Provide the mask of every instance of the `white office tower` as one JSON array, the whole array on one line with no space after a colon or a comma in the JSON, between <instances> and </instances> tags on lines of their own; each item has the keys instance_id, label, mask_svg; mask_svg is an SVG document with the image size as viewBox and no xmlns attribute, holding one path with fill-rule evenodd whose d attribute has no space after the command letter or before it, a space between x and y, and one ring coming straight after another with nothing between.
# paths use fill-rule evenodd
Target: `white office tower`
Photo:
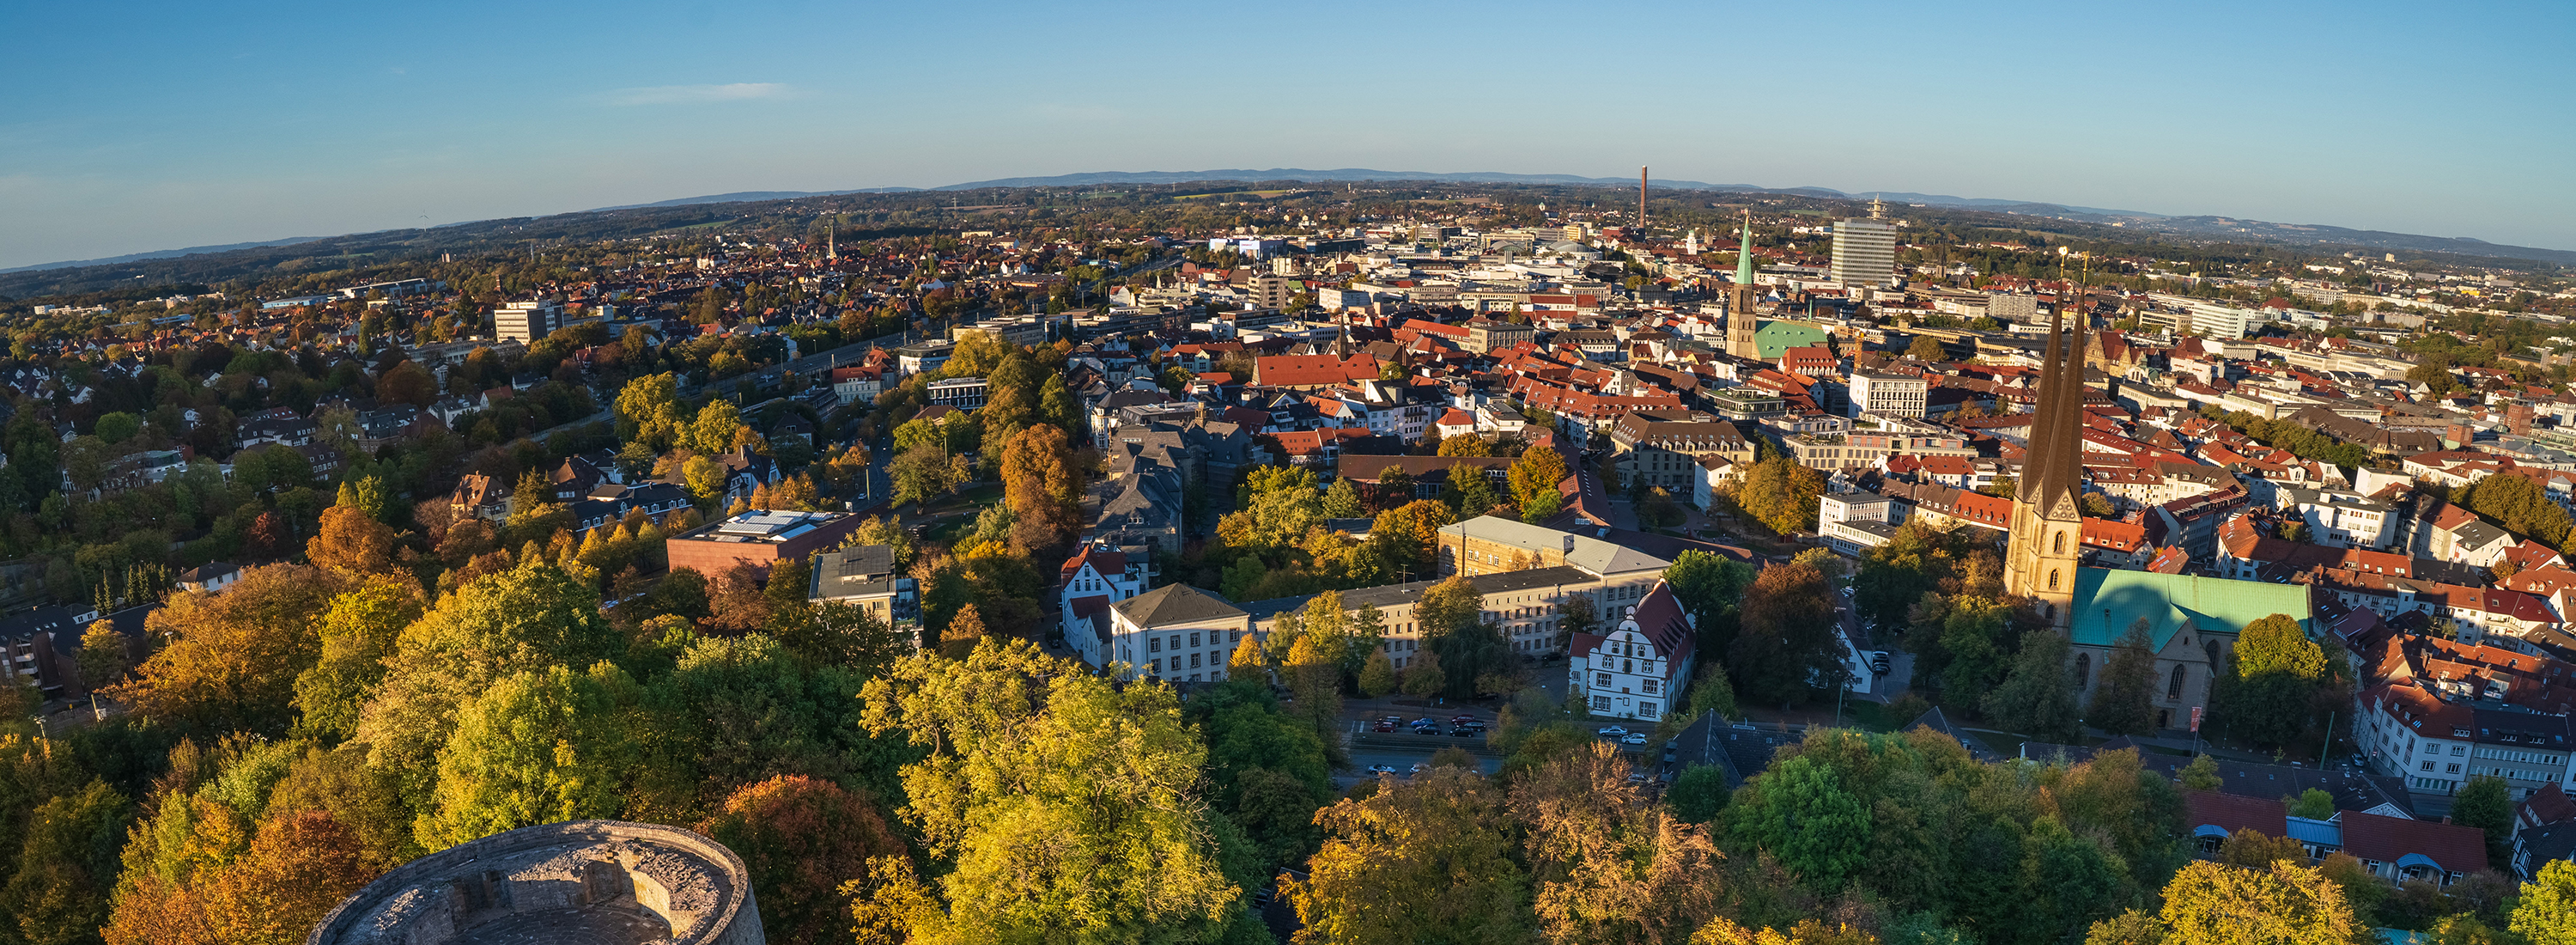
<instances>
[{"instance_id":1,"label":"white office tower","mask_svg":"<svg viewBox=\"0 0 2576 945\"><path fill-rule=\"evenodd\" d=\"M537 300L505 303L494 311L494 325L497 337L503 340L518 340L529 345L548 336L560 325L562 306L561 300L541 299Z\"/></svg>"},{"instance_id":2,"label":"white office tower","mask_svg":"<svg viewBox=\"0 0 2576 945\"><path fill-rule=\"evenodd\" d=\"M1848 290L1885 286L1894 277L1897 228L1894 223L1882 218L1883 205L1873 200L1871 217L1840 220L1834 226L1832 253L1832 275L1837 284Z\"/></svg>"}]
</instances>

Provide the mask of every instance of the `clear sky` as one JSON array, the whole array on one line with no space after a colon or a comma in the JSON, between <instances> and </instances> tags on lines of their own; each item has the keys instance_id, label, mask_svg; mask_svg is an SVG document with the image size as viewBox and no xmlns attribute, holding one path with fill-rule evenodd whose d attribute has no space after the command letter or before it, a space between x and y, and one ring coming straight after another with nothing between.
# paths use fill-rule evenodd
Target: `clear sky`
<instances>
[{"instance_id":1,"label":"clear sky","mask_svg":"<svg viewBox=\"0 0 2576 945\"><path fill-rule=\"evenodd\" d=\"M199 245L548 213L732 191L914 186L1088 171L1282 167L1630 175L1640 163L1671 179L2024 199L2175 214L2215 214L2576 248L2576 107L2563 56L2576 31L2576 4L2293 4L1311 3L1307 4L654 2L582 3L10 3L0 18L0 267Z\"/></svg>"}]
</instances>

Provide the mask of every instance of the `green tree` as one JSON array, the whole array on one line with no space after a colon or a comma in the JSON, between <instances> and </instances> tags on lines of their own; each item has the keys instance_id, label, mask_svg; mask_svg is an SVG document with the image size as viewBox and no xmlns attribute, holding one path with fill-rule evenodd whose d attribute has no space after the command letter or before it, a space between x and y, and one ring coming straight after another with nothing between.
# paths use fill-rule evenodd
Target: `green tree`
<instances>
[{"instance_id":1,"label":"green tree","mask_svg":"<svg viewBox=\"0 0 2576 945\"><path fill-rule=\"evenodd\" d=\"M2115 644L2108 658L2103 662L2099 678L2086 709L2085 722L2110 734L2141 736L2152 734L2154 726L2153 688L2155 684L2156 664L2145 620L2141 617Z\"/></svg>"},{"instance_id":2,"label":"green tree","mask_svg":"<svg viewBox=\"0 0 2576 945\"><path fill-rule=\"evenodd\" d=\"M1676 816L1686 821L1705 824L1713 821L1723 812L1728 796L1723 770L1712 765L1693 765L1675 778L1664 799Z\"/></svg>"},{"instance_id":3,"label":"green tree","mask_svg":"<svg viewBox=\"0 0 2576 945\"><path fill-rule=\"evenodd\" d=\"M1337 478L1331 487L1324 492L1321 513L1325 518L1365 518L1366 512L1363 502L1351 480L1344 478Z\"/></svg>"},{"instance_id":4,"label":"green tree","mask_svg":"<svg viewBox=\"0 0 2576 945\"><path fill-rule=\"evenodd\" d=\"M2477 775L2471 777L2454 796L2451 818L2454 823L2484 831L2490 862L2501 870L2509 864L2513 801L2510 789L2502 778L2489 775Z\"/></svg>"},{"instance_id":5,"label":"green tree","mask_svg":"<svg viewBox=\"0 0 2576 945\"><path fill-rule=\"evenodd\" d=\"M2230 715L2230 729L2262 745L2282 746L2304 735L2313 720L2312 702L2328 668L2323 649L2307 637L2294 618L2276 613L2249 623L2239 634L2230 661L2235 671L2222 680L2217 700Z\"/></svg>"},{"instance_id":6,"label":"green tree","mask_svg":"<svg viewBox=\"0 0 2576 945\"><path fill-rule=\"evenodd\" d=\"M1699 646L1705 653L1723 653L1732 642L1737 612L1746 591L1758 574L1750 565L1696 549L1679 552L1664 573L1663 579L1695 623Z\"/></svg>"},{"instance_id":7,"label":"green tree","mask_svg":"<svg viewBox=\"0 0 2576 945\"><path fill-rule=\"evenodd\" d=\"M2333 818L2338 810L2333 794L2320 789L2309 788L2293 799L2287 799L2287 811L2288 815L2317 820L2328 820Z\"/></svg>"},{"instance_id":8,"label":"green tree","mask_svg":"<svg viewBox=\"0 0 2576 945\"><path fill-rule=\"evenodd\" d=\"M1358 680L1361 693L1371 698L1380 698L1395 691L1398 681L1392 660L1383 649L1370 650L1368 660Z\"/></svg>"},{"instance_id":9,"label":"green tree","mask_svg":"<svg viewBox=\"0 0 2576 945\"><path fill-rule=\"evenodd\" d=\"M397 774L406 800L426 809L432 805L431 784L436 780L439 752L456 728L458 710L492 690L504 678L558 666L586 666L625 655L624 637L601 615L597 590L549 563L531 559L508 571L480 576L444 597L398 636L387 674L360 715L355 738L369 746L371 763Z\"/></svg>"},{"instance_id":10,"label":"green tree","mask_svg":"<svg viewBox=\"0 0 2576 945\"><path fill-rule=\"evenodd\" d=\"M119 871L118 847L135 812L129 800L101 780L91 780L86 786L37 803L26 815L24 832L17 839L15 871L0 889L0 917L5 917L15 938L30 945L68 945L96 940L97 931L109 918L110 895Z\"/></svg>"},{"instance_id":11,"label":"green tree","mask_svg":"<svg viewBox=\"0 0 2576 945\"><path fill-rule=\"evenodd\" d=\"M616 816L623 806L624 788L634 772L635 741L630 714L638 695L634 682L612 664L600 663L585 674L559 665L506 677L458 710L453 737L438 751L436 805L421 818L419 842L433 851L509 829L559 821Z\"/></svg>"},{"instance_id":12,"label":"green tree","mask_svg":"<svg viewBox=\"0 0 2576 945\"><path fill-rule=\"evenodd\" d=\"M1868 806L1843 788L1838 771L1803 754L1780 762L1748 782L1730 807L1730 834L1777 859L1790 874L1819 891L1836 892L1866 861L1871 827Z\"/></svg>"},{"instance_id":13,"label":"green tree","mask_svg":"<svg viewBox=\"0 0 2576 945\"><path fill-rule=\"evenodd\" d=\"M908 815L931 854L956 866L934 886L887 876L868 892L866 906L918 943L1020 941L1180 941L1213 939L1229 926L1249 921L1238 886L1221 872L1205 806L1191 793L1207 756L1169 687L1152 683L1121 686L1019 640L986 642L962 662L927 656L904 660L866 686L863 722L872 733L902 732L929 757L902 769Z\"/></svg>"},{"instance_id":14,"label":"green tree","mask_svg":"<svg viewBox=\"0 0 2576 945\"><path fill-rule=\"evenodd\" d=\"M2182 868L2165 888L2161 917L2169 929L2165 945L2243 945L2247 943L2279 943L2283 945L2346 945L2367 929L2357 922L2339 887L2313 869L2278 861L2266 872L2194 860Z\"/></svg>"},{"instance_id":15,"label":"green tree","mask_svg":"<svg viewBox=\"0 0 2576 945\"><path fill-rule=\"evenodd\" d=\"M1987 716L2010 730L2027 734L2039 740L2063 744L2077 743L2083 733L2068 669L2069 641L2052 628L2042 627L2025 632L2012 668L2000 686L1986 693L1979 704Z\"/></svg>"},{"instance_id":16,"label":"green tree","mask_svg":"<svg viewBox=\"0 0 2576 945\"><path fill-rule=\"evenodd\" d=\"M1736 692L1751 701L1764 705L1800 702L1822 687L1829 692L1840 683L1845 672L1833 606L1828 600L1824 580L1812 566L1796 563L1765 566L1745 593L1738 632L1728 648L1723 662L1734 675Z\"/></svg>"},{"instance_id":17,"label":"green tree","mask_svg":"<svg viewBox=\"0 0 2576 945\"><path fill-rule=\"evenodd\" d=\"M2533 881L2522 886L2519 899L2512 910L2509 926L2511 931L2535 945L2576 945L2576 862L2553 860L2543 865Z\"/></svg>"},{"instance_id":18,"label":"green tree","mask_svg":"<svg viewBox=\"0 0 2576 945\"><path fill-rule=\"evenodd\" d=\"M317 625L321 648L319 660L296 678L294 703L298 713L298 732L335 741L354 734L360 711L386 673L386 659L393 654L399 634L423 613L418 589L403 578L380 576L333 598Z\"/></svg>"}]
</instances>

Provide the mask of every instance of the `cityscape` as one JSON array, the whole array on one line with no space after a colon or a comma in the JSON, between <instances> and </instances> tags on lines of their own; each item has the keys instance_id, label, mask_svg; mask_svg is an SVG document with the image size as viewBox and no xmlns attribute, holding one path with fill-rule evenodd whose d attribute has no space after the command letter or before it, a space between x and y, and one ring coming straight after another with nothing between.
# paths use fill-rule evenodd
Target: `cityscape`
<instances>
[{"instance_id":1,"label":"cityscape","mask_svg":"<svg viewBox=\"0 0 2576 945\"><path fill-rule=\"evenodd\" d=\"M1218 155L1102 103L1132 141L1038 134L997 163L980 122L1014 120L984 79L959 81L948 114L888 105L868 142L817 149L789 120L866 118L812 71L722 83L672 64L622 67L605 92L532 75L530 104L457 83L437 93L296 86L413 117L355 135L408 158L356 162L244 210L239 142L209 143L198 184L163 177L151 215L55 177L76 141L121 193L162 171L47 91L0 154L0 382L0 944L991 943L1894 945L2576 945L2576 375L2576 245L2551 196L2500 198L2527 154L2460 157L2449 204L2393 155L2192 154L2138 187L2113 151L2015 143L2041 171L1980 178L1911 148L1987 149L1994 127L1842 141L1879 157L1793 160L1907 191L1710 183L1778 172L1765 144L1643 124L1562 144L1443 152L1441 119L1336 153L1250 129ZM535 128L427 215L347 196L427 190L408 135L481 128L420 101L604 110L670 133L782 122L765 152L721 169L578 123ZM728 22L650 7L694 25L713 59L760 59L749 25L820 33L849 10ZM981 39L1004 76L1055 50L1013 28ZM885 38L970 25L958 13L866 11ZM94 11L31 15L29 35L102 43ZM121 77L87 96L102 116L158 113ZM2394 11L2365 9L2349 43L2403 44ZM2525 96L2503 73L2458 71L2448 94ZM1303 61L1385 70L1375 36ZM243 103L242 128L302 120L303 102ZM2467 54L2448 25L2423 34L2425 70ZM1800 107L1874 108L1840 76ZM352 40L388 22L351 12L308 32ZM449 71L386 48L387 83ZM798 149L830 154L828 183L773 160ZM2229 90L2194 76L2172 94L2215 103ZM1957 28L2046 33L1979 12ZM2276 62L2246 79L2306 87Z\"/></svg>"}]
</instances>

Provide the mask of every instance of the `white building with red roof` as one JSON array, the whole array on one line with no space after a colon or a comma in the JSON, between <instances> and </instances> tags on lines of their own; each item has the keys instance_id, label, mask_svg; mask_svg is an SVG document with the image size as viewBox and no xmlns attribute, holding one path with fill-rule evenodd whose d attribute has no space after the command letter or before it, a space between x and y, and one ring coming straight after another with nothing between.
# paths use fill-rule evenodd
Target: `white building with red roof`
<instances>
[{"instance_id":1,"label":"white building with red roof","mask_svg":"<svg viewBox=\"0 0 2576 945\"><path fill-rule=\"evenodd\" d=\"M1580 633L1573 636L1569 675L1570 693L1579 693L1594 716L1653 722L1673 709L1693 668L1695 632L1693 623L1667 583L1658 579L1652 589L1634 606L1624 609L1617 624L1605 634Z\"/></svg>"},{"instance_id":2,"label":"white building with red roof","mask_svg":"<svg viewBox=\"0 0 2576 945\"><path fill-rule=\"evenodd\" d=\"M1130 556L1109 545L1086 545L1060 568L1060 626L1065 642L1093 666L1105 666L1114 656L1110 646L1112 635L1111 606L1145 592L1150 576L1150 564L1143 560L1130 561Z\"/></svg>"}]
</instances>

